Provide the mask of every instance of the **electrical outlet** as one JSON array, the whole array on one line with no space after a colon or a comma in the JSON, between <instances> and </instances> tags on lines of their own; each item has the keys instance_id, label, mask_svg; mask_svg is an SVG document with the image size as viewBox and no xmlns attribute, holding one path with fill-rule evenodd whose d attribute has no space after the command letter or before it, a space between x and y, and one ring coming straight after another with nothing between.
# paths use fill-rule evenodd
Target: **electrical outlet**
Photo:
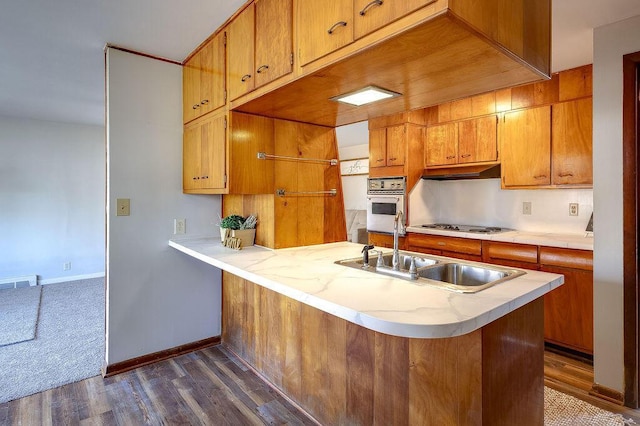
<instances>
[{"instance_id":1,"label":"electrical outlet","mask_svg":"<svg viewBox=\"0 0 640 426\"><path fill-rule=\"evenodd\" d=\"M186 230L186 219L174 219L174 235L185 234Z\"/></svg>"},{"instance_id":2,"label":"electrical outlet","mask_svg":"<svg viewBox=\"0 0 640 426\"><path fill-rule=\"evenodd\" d=\"M578 216L579 212L579 204L577 203L570 203L569 206L569 216Z\"/></svg>"},{"instance_id":3,"label":"electrical outlet","mask_svg":"<svg viewBox=\"0 0 640 426\"><path fill-rule=\"evenodd\" d=\"M68 271L71 270L71 262L65 262L63 265L63 269L64 271Z\"/></svg>"},{"instance_id":4,"label":"electrical outlet","mask_svg":"<svg viewBox=\"0 0 640 426\"><path fill-rule=\"evenodd\" d=\"M532 203L530 202L523 202L522 210L522 214L525 215L531 215L532 213Z\"/></svg>"}]
</instances>

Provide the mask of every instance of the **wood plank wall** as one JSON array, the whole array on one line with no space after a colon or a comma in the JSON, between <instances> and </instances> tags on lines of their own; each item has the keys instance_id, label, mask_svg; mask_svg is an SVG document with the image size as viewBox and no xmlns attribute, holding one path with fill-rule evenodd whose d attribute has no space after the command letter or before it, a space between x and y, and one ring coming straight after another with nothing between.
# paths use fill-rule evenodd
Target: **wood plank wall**
<instances>
[{"instance_id":1,"label":"wood plank wall","mask_svg":"<svg viewBox=\"0 0 640 426\"><path fill-rule=\"evenodd\" d=\"M224 271L223 302L223 343L255 368L265 378L299 404L322 424L379 425L497 425L502 424L543 425L543 374L542 299L533 302L479 330L458 337L442 339L411 339L392 336L372 331L313 308L230 274Z\"/></svg>"}]
</instances>

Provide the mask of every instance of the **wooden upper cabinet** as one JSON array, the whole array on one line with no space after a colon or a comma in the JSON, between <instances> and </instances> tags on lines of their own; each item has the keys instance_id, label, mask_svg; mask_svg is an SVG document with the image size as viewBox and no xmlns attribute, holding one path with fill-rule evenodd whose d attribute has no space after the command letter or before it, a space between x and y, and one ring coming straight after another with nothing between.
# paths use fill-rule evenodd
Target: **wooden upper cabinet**
<instances>
[{"instance_id":1,"label":"wooden upper cabinet","mask_svg":"<svg viewBox=\"0 0 640 426\"><path fill-rule=\"evenodd\" d=\"M225 55L224 34L220 33L213 38L186 62L183 68L183 119L186 123L220 107L225 104Z\"/></svg>"},{"instance_id":2,"label":"wooden upper cabinet","mask_svg":"<svg viewBox=\"0 0 640 426\"><path fill-rule=\"evenodd\" d=\"M224 106L226 99L226 89L225 85L226 75L226 61L224 37L224 33L219 33L204 46L200 53L200 84L201 110L200 115L203 115L220 107Z\"/></svg>"},{"instance_id":3,"label":"wooden upper cabinet","mask_svg":"<svg viewBox=\"0 0 640 426\"><path fill-rule=\"evenodd\" d=\"M227 32L228 72L228 90L230 100L234 100L240 96L245 94L254 89L255 74L254 65L254 43L255 5L251 4L234 19L229 25Z\"/></svg>"},{"instance_id":4,"label":"wooden upper cabinet","mask_svg":"<svg viewBox=\"0 0 640 426\"><path fill-rule=\"evenodd\" d=\"M255 88L263 85L291 72L293 68L292 0L256 0L255 5Z\"/></svg>"},{"instance_id":5,"label":"wooden upper cabinet","mask_svg":"<svg viewBox=\"0 0 640 426\"><path fill-rule=\"evenodd\" d=\"M551 106L546 106L505 113L500 123L500 133L502 184L504 188L550 185L551 181Z\"/></svg>"},{"instance_id":6,"label":"wooden upper cabinet","mask_svg":"<svg viewBox=\"0 0 640 426\"><path fill-rule=\"evenodd\" d=\"M497 161L497 119L494 115L475 119L458 122L458 163L471 163L480 162Z\"/></svg>"},{"instance_id":7,"label":"wooden upper cabinet","mask_svg":"<svg viewBox=\"0 0 640 426\"><path fill-rule=\"evenodd\" d=\"M401 166L405 164L406 138L405 139L406 132L405 125L397 125L390 127L370 130L369 139L370 167L378 167Z\"/></svg>"},{"instance_id":8,"label":"wooden upper cabinet","mask_svg":"<svg viewBox=\"0 0 640 426\"><path fill-rule=\"evenodd\" d=\"M290 73L293 69L292 0L258 0L251 4L243 11L229 24L227 36L229 79L228 77L229 96L232 101L249 92L286 74Z\"/></svg>"},{"instance_id":9,"label":"wooden upper cabinet","mask_svg":"<svg viewBox=\"0 0 640 426\"><path fill-rule=\"evenodd\" d=\"M222 112L207 116L185 127L183 138L183 192L188 193L201 193L205 194L224 193L226 189L226 114Z\"/></svg>"},{"instance_id":10,"label":"wooden upper cabinet","mask_svg":"<svg viewBox=\"0 0 640 426\"><path fill-rule=\"evenodd\" d=\"M353 26L353 0L325 0L321 1L298 1L297 35L300 65L305 65L352 42L354 33Z\"/></svg>"},{"instance_id":11,"label":"wooden upper cabinet","mask_svg":"<svg viewBox=\"0 0 640 426\"><path fill-rule=\"evenodd\" d=\"M189 59L183 66L183 122L186 123L196 118L200 115L199 110L201 106L200 103L200 54L198 52Z\"/></svg>"},{"instance_id":12,"label":"wooden upper cabinet","mask_svg":"<svg viewBox=\"0 0 640 426\"><path fill-rule=\"evenodd\" d=\"M386 166L386 128L380 128L378 129L371 129L369 132L369 166L372 168L378 167L382 167Z\"/></svg>"},{"instance_id":13,"label":"wooden upper cabinet","mask_svg":"<svg viewBox=\"0 0 640 426\"><path fill-rule=\"evenodd\" d=\"M425 167L443 165L456 164L457 160L457 151L458 129L457 123L448 123L440 125L433 126L425 128Z\"/></svg>"},{"instance_id":14,"label":"wooden upper cabinet","mask_svg":"<svg viewBox=\"0 0 640 426\"><path fill-rule=\"evenodd\" d=\"M403 0L399 1L381 0L354 0L354 39L357 39L376 30L393 21L423 6L434 3L437 0Z\"/></svg>"},{"instance_id":15,"label":"wooden upper cabinet","mask_svg":"<svg viewBox=\"0 0 640 426\"><path fill-rule=\"evenodd\" d=\"M558 185L592 185L593 181L592 150L592 97L552 105L552 183Z\"/></svg>"},{"instance_id":16,"label":"wooden upper cabinet","mask_svg":"<svg viewBox=\"0 0 640 426\"><path fill-rule=\"evenodd\" d=\"M425 131L425 167L483 162L497 161L497 120L495 115L427 127Z\"/></svg>"},{"instance_id":17,"label":"wooden upper cabinet","mask_svg":"<svg viewBox=\"0 0 640 426\"><path fill-rule=\"evenodd\" d=\"M400 125L396 126L393 126L386 129L386 166L401 166L405 164L406 139L405 138L406 130L405 125Z\"/></svg>"}]
</instances>

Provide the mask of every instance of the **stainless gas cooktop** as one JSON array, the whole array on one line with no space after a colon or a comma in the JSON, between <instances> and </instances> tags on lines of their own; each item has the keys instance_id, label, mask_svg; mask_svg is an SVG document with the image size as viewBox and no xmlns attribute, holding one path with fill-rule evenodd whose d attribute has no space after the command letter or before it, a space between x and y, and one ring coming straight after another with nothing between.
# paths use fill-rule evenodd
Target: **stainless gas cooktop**
<instances>
[{"instance_id":1,"label":"stainless gas cooktop","mask_svg":"<svg viewBox=\"0 0 640 426\"><path fill-rule=\"evenodd\" d=\"M503 232L512 231L512 229L499 227L488 227L482 226L464 225L460 225L441 223L437 223L433 224L425 224L420 226L424 228L440 230L455 231L471 233L486 234L494 234Z\"/></svg>"}]
</instances>

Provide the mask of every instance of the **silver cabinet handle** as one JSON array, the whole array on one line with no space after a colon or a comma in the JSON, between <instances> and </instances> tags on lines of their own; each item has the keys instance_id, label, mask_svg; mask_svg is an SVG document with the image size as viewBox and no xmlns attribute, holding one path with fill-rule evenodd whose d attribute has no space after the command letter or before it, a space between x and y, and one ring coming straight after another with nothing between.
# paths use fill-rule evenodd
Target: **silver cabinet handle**
<instances>
[{"instance_id":1,"label":"silver cabinet handle","mask_svg":"<svg viewBox=\"0 0 640 426\"><path fill-rule=\"evenodd\" d=\"M243 82L245 82L252 77L251 76L250 74L244 74L246 75L242 76L241 81Z\"/></svg>"},{"instance_id":2,"label":"silver cabinet handle","mask_svg":"<svg viewBox=\"0 0 640 426\"><path fill-rule=\"evenodd\" d=\"M268 65L263 65L259 67L256 72L259 74L263 72L264 71L265 71L269 68Z\"/></svg>"}]
</instances>

